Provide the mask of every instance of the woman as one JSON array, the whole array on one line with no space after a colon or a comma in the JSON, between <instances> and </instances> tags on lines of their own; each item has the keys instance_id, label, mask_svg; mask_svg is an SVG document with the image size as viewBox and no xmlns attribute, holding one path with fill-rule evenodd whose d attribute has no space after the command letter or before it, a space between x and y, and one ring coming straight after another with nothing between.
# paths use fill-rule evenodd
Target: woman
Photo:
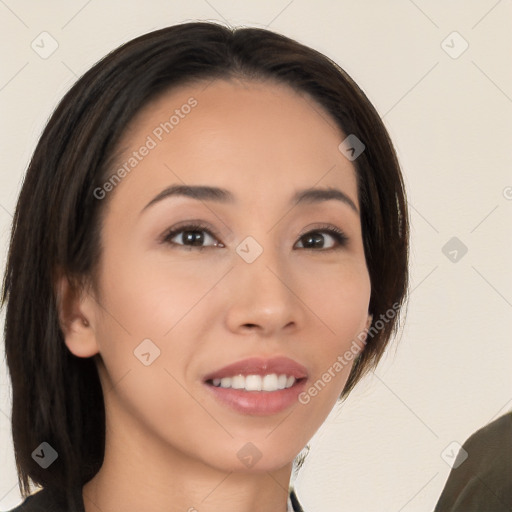
<instances>
[{"instance_id":1,"label":"woman","mask_svg":"<svg viewBox=\"0 0 512 512\"><path fill-rule=\"evenodd\" d=\"M394 149L380 118L364 94L342 69L323 55L284 36L257 28L231 29L212 23L194 22L161 29L132 40L106 56L75 83L51 117L32 158L17 205L4 284L6 357L13 388L12 430L21 491L27 497L31 481L44 488L14 510L110 510L267 511L302 510L289 483L294 459L321 425L338 399L345 397L364 374L376 365L396 328L407 288L408 220L404 186Z\"/></svg>"}]
</instances>

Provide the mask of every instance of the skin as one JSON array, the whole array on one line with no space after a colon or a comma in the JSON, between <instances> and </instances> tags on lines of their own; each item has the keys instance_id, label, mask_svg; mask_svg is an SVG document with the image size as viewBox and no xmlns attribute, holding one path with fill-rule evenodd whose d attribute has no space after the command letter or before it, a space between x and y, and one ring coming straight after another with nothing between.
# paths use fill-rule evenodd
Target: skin
<instances>
[{"instance_id":1,"label":"skin","mask_svg":"<svg viewBox=\"0 0 512 512\"><path fill-rule=\"evenodd\" d=\"M277 84L218 80L208 84L196 84L174 89L150 104L133 120L122 141L123 161L144 143L154 129L192 96L199 102L108 195L102 229L102 248L98 286L74 295L63 277L58 286L63 299L61 318L67 348L78 357L96 356L106 405L106 448L103 468L82 488L86 512L137 511L166 511L285 512L293 459L315 433L336 403L352 367L350 362L306 406L298 403L283 412L267 416L242 415L215 400L202 382L203 375L246 357L288 356L307 367L312 384L350 347L354 338L369 327L370 281L365 261L359 212L338 200L294 206L288 203L295 190L310 187L335 187L344 192L359 210L355 169L337 148L345 137L322 107L286 86ZM148 202L171 184L223 186L235 195L236 203L228 204L177 197L164 199L141 212ZM216 237L204 233L206 249L160 242L168 230L180 222L197 219L209 224ZM148 337L162 351L150 366L145 366L133 354L137 346ZM234 249L250 234L264 250L250 265ZM236 454L249 441L261 452L261 460L248 469ZM318 228L325 224L343 229L349 241L343 246ZM305 249L305 232L323 233L323 248ZM177 244L185 243L179 234L172 239Z\"/></svg>"}]
</instances>

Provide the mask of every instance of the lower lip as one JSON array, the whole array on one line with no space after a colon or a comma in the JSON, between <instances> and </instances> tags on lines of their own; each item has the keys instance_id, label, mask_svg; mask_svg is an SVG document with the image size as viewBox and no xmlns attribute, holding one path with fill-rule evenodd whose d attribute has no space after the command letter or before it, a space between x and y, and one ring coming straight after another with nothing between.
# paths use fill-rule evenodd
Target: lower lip
<instances>
[{"instance_id":1,"label":"lower lip","mask_svg":"<svg viewBox=\"0 0 512 512\"><path fill-rule=\"evenodd\" d=\"M205 385L221 403L227 405L236 411L243 414L260 416L276 414L285 410L295 403L298 403L298 397L305 387L306 383L306 378L296 382L289 388L270 392L266 391L248 391L229 388L218 387L205 383Z\"/></svg>"}]
</instances>

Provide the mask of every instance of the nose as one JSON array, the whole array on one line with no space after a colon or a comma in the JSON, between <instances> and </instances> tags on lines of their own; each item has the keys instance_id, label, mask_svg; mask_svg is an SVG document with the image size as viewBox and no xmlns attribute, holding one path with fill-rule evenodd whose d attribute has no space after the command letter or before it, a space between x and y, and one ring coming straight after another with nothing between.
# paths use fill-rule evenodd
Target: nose
<instances>
[{"instance_id":1,"label":"nose","mask_svg":"<svg viewBox=\"0 0 512 512\"><path fill-rule=\"evenodd\" d=\"M248 263L241 258L236 263L236 267L230 274L230 292L228 309L225 317L227 326L232 332L243 333L256 331L262 337L269 337L277 336L282 330L291 331L298 328L302 323L304 315L303 304L295 290L297 283L292 276L290 271L271 249L266 249L254 262Z\"/></svg>"}]
</instances>

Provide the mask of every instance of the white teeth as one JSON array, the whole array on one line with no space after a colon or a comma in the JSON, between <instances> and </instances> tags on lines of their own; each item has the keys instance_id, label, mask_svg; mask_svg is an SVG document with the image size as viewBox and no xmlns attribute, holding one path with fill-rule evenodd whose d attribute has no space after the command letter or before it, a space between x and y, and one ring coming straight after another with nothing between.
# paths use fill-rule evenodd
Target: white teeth
<instances>
[{"instance_id":1,"label":"white teeth","mask_svg":"<svg viewBox=\"0 0 512 512\"><path fill-rule=\"evenodd\" d=\"M249 391L260 391L262 388L262 377L258 375L249 375L245 377L245 389Z\"/></svg>"},{"instance_id":2,"label":"white teeth","mask_svg":"<svg viewBox=\"0 0 512 512\"><path fill-rule=\"evenodd\" d=\"M222 378L221 381L220 386L224 388L229 388L231 387L231 383L232 379L228 377L224 378Z\"/></svg>"},{"instance_id":3,"label":"white teeth","mask_svg":"<svg viewBox=\"0 0 512 512\"><path fill-rule=\"evenodd\" d=\"M278 390L278 376L275 374L270 374L264 376L262 384L262 389L265 391L273 391Z\"/></svg>"},{"instance_id":4,"label":"white teeth","mask_svg":"<svg viewBox=\"0 0 512 512\"><path fill-rule=\"evenodd\" d=\"M243 389L245 386L245 378L241 375L237 375L232 378L232 382L231 387L234 389Z\"/></svg>"},{"instance_id":5,"label":"white teeth","mask_svg":"<svg viewBox=\"0 0 512 512\"><path fill-rule=\"evenodd\" d=\"M216 378L212 380L213 385L217 387L237 389L243 389L247 391L265 391L270 392L292 387L296 381L295 377L283 374L279 375L275 374L268 374L263 377L259 375L249 375L245 376L241 375L237 375L232 377Z\"/></svg>"}]
</instances>

